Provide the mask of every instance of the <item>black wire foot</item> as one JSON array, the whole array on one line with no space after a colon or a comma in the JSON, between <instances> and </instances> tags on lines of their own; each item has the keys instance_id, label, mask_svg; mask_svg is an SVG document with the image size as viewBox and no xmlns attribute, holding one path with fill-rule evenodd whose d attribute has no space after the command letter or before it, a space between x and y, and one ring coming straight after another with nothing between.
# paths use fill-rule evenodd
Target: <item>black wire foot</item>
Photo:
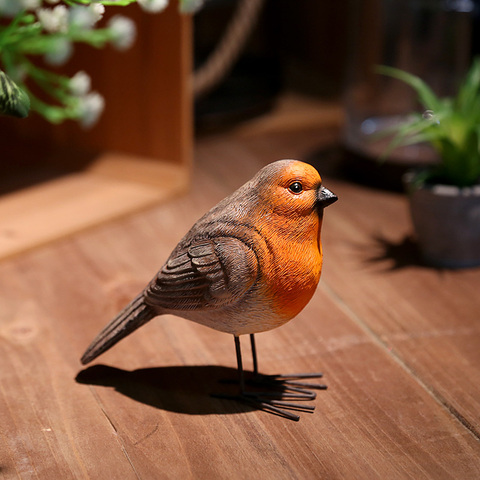
<instances>
[{"instance_id":1,"label":"black wire foot","mask_svg":"<svg viewBox=\"0 0 480 480\"><path fill-rule=\"evenodd\" d=\"M316 407L312 405L305 405L291 402L271 397L267 398L263 395L254 393L245 392L242 394L235 395L219 394L213 394L212 397L223 399L233 400L248 404L260 410L279 415L288 419L296 421L299 421L300 416L288 410L293 410L312 413ZM296 401L303 400L297 397L296 396Z\"/></svg>"},{"instance_id":2,"label":"black wire foot","mask_svg":"<svg viewBox=\"0 0 480 480\"><path fill-rule=\"evenodd\" d=\"M307 380L323 377L321 373L316 373L312 374L278 375L271 375L255 374L250 377L245 379L245 384L253 389L253 391L244 391L238 395L218 394L214 394L213 397L234 400L251 405L261 410L276 414L295 421L298 421L300 417L288 410L293 410L313 413L315 406L296 402L304 402L313 401L316 397L316 393L309 389L317 389L324 390L328 387L323 384L307 382ZM223 380L222 383L239 383L239 380Z\"/></svg>"},{"instance_id":3,"label":"black wire foot","mask_svg":"<svg viewBox=\"0 0 480 480\"><path fill-rule=\"evenodd\" d=\"M301 374L275 375L255 374L252 378L247 380L246 384L258 387L265 387L269 389L269 395L274 395L278 392L282 393L284 397L287 396L308 399L316 399L316 393L309 390L311 389L318 390L326 390L327 386L324 384L308 382L307 380L315 379L324 377L322 373L303 373Z\"/></svg>"},{"instance_id":4,"label":"black wire foot","mask_svg":"<svg viewBox=\"0 0 480 480\"><path fill-rule=\"evenodd\" d=\"M236 395L224 394L217 394L211 395L217 398L234 400L249 404L259 409L285 417L298 422L300 417L290 411L313 412L316 406L296 402L306 402L314 400L316 396L315 389L325 390L327 386L323 384L310 382L309 380L323 377L323 373L308 373L284 375L269 375L259 374L254 335L250 335L253 363L253 374L246 376L243 367L239 337L234 335L239 376L237 381L231 380L222 381L222 383L235 383L239 385L240 393ZM250 387L250 391L247 391L246 386Z\"/></svg>"}]
</instances>

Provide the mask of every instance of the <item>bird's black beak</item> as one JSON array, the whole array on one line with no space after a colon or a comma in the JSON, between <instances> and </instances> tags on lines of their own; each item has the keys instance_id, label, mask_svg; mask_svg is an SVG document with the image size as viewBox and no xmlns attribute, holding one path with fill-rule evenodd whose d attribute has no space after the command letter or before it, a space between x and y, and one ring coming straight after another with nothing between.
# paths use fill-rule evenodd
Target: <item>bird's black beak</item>
<instances>
[{"instance_id":1,"label":"bird's black beak","mask_svg":"<svg viewBox=\"0 0 480 480\"><path fill-rule=\"evenodd\" d=\"M339 199L338 198L333 192L332 192L323 186L322 186L318 189L317 196L317 201L318 207L323 209L324 208L332 204Z\"/></svg>"}]
</instances>

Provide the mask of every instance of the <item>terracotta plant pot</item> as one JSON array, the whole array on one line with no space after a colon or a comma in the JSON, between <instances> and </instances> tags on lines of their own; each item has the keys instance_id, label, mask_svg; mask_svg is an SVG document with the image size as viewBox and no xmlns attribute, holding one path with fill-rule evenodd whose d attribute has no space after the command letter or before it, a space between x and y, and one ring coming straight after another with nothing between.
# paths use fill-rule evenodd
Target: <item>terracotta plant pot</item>
<instances>
[{"instance_id":1,"label":"terracotta plant pot","mask_svg":"<svg viewBox=\"0 0 480 480\"><path fill-rule=\"evenodd\" d=\"M466 188L460 188L449 185L434 185L424 184L419 186L414 183L415 172L410 172L403 177L409 196L412 220L421 252L426 262L433 266L444 268L466 268L480 265L480 185Z\"/></svg>"}]
</instances>

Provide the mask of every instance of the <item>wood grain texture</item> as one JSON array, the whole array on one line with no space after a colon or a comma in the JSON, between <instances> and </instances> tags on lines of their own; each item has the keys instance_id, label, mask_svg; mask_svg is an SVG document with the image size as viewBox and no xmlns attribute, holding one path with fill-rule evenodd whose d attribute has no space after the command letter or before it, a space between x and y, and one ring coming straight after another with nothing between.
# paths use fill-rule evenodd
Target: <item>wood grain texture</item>
<instances>
[{"instance_id":1,"label":"wood grain texture","mask_svg":"<svg viewBox=\"0 0 480 480\"><path fill-rule=\"evenodd\" d=\"M235 376L235 357L232 337L169 315L150 322L100 358L96 365L82 370L78 358L100 327L144 286L197 217L254 174L264 164L283 157L307 158L316 147L326 146L337 138L337 129L286 131L279 125L256 136L235 132L198 139L193 187L188 195L131 216L87 231L0 263L0 478L242 479L247 478L284 479L326 478L331 479L475 479L480 477L480 457L478 389L480 339L478 335L480 271L441 272L418 265L407 244L400 248L410 230L404 196L373 190L325 175L324 181L341 199L327 211L323 230L325 262L319 289L306 309L287 325L257 337L260 371L267 373L323 370L329 389L318 394L315 414L303 414L299 424L228 401L211 398L209 394L229 387L218 383L218 379ZM247 342L243 338L247 368L251 368Z\"/></svg>"},{"instance_id":2,"label":"wood grain texture","mask_svg":"<svg viewBox=\"0 0 480 480\"><path fill-rule=\"evenodd\" d=\"M362 326L372 332L376 339L431 391L432 395L480 438L480 338L478 282L480 273L478 269L459 271L445 271L428 268L421 263L411 242L411 226L407 217L408 207L403 196L364 191L359 192L347 185L341 184L337 188L343 191L344 204L337 209L338 222L327 231L327 239L331 237L330 262L337 267L329 269L329 284L332 293L353 312ZM358 217L353 205L360 211L375 210L375 215ZM351 281L347 286L343 280L347 273ZM358 220L365 224L361 229ZM343 242L334 240L342 237Z\"/></svg>"},{"instance_id":3,"label":"wood grain texture","mask_svg":"<svg viewBox=\"0 0 480 480\"><path fill-rule=\"evenodd\" d=\"M110 220L124 216L148 207L182 193L187 189L189 178L186 168L163 162L118 154L114 155L107 153L98 157L88 168L56 178L4 196L0 197L0 258L9 257Z\"/></svg>"}]
</instances>

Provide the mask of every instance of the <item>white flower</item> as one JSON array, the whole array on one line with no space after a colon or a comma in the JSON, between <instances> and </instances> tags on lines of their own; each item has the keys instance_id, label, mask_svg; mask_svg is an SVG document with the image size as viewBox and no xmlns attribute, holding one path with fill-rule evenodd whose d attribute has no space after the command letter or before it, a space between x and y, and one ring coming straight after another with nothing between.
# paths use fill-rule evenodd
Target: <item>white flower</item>
<instances>
[{"instance_id":1,"label":"white flower","mask_svg":"<svg viewBox=\"0 0 480 480\"><path fill-rule=\"evenodd\" d=\"M97 3L92 3L90 6L90 8L95 16L96 17L96 21L98 21L102 18L105 11L105 7L103 4Z\"/></svg>"},{"instance_id":2,"label":"white flower","mask_svg":"<svg viewBox=\"0 0 480 480\"><path fill-rule=\"evenodd\" d=\"M25 10L34 10L40 7L41 3L42 3L41 0L21 0L20 3Z\"/></svg>"},{"instance_id":3,"label":"white flower","mask_svg":"<svg viewBox=\"0 0 480 480\"><path fill-rule=\"evenodd\" d=\"M87 73L83 71L78 71L70 80L69 85L69 89L72 94L76 96L83 96L87 94L90 90L91 86L91 78Z\"/></svg>"},{"instance_id":4,"label":"white flower","mask_svg":"<svg viewBox=\"0 0 480 480\"><path fill-rule=\"evenodd\" d=\"M0 0L0 14L6 17L13 17L19 13L22 9L22 6L18 0Z\"/></svg>"},{"instance_id":5,"label":"white flower","mask_svg":"<svg viewBox=\"0 0 480 480\"><path fill-rule=\"evenodd\" d=\"M42 8L37 11L37 16L41 24L46 31L52 33L59 32L63 33L67 32L68 28L68 10L66 6L62 5L58 5L52 9L48 9Z\"/></svg>"},{"instance_id":6,"label":"white flower","mask_svg":"<svg viewBox=\"0 0 480 480\"><path fill-rule=\"evenodd\" d=\"M44 56L46 62L52 65L61 65L65 63L70 57L72 55L73 49L71 42L64 38L57 38L53 44L51 49Z\"/></svg>"},{"instance_id":7,"label":"white flower","mask_svg":"<svg viewBox=\"0 0 480 480\"><path fill-rule=\"evenodd\" d=\"M152 13L157 13L163 10L168 6L169 0L137 0L137 2L144 11Z\"/></svg>"},{"instance_id":8,"label":"white flower","mask_svg":"<svg viewBox=\"0 0 480 480\"><path fill-rule=\"evenodd\" d=\"M135 25L132 20L128 18L121 15L115 15L109 20L108 25L110 29L112 37L112 43L114 47L120 50L125 50L131 47L134 42L136 34L136 29Z\"/></svg>"},{"instance_id":9,"label":"white flower","mask_svg":"<svg viewBox=\"0 0 480 480\"><path fill-rule=\"evenodd\" d=\"M36 9L41 6L42 0L0 0L0 14L8 17L12 17L19 13L20 11L25 10L32 10Z\"/></svg>"},{"instance_id":10,"label":"white flower","mask_svg":"<svg viewBox=\"0 0 480 480\"><path fill-rule=\"evenodd\" d=\"M104 109L105 103L104 99L98 92L93 92L81 97L80 96L79 108L78 106L79 121L82 127L87 128L93 126L98 120L100 116Z\"/></svg>"},{"instance_id":11,"label":"white flower","mask_svg":"<svg viewBox=\"0 0 480 480\"><path fill-rule=\"evenodd\" d=\"M96 23L101 19L105 11L104 5L97 3L93 3L87 6L75 6L70 9L69 17L69 21L71 25L75 27L83 30L87 30L93 28Z\"/></svg>"}]
</instances>

